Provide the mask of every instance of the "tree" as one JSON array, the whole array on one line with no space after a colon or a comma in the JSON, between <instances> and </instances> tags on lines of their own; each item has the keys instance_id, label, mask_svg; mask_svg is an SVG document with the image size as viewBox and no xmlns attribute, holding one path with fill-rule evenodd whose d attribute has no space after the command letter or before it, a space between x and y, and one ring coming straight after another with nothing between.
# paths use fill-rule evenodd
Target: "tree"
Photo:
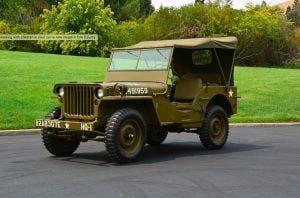
<instances>
[{"instance_id":1,"label":"tree","mask_svg":"<svg viewBox=\"0 0 300 198\"><path fill-rule=\"evenodd\" d=\"M233 3L233 1L231 0L208 0L208 4L211 6L218 7L232 7Z\"/></svg>"},{"instance_id":2,"label":"tree","mask_svg":"<svg viewBox=\"0 0 300 198\"><path fill-rule=\"evenodd\" d=\"M152 5L152 4L151 0L139 0L140 8L140 16L141 18L145 18L150 15L150 14L154 12L155 9L154 8Z\"/></svg>"},{"instance_id":3,"label":"tree","mask_svg":"<svg viewBox=\"0 0 300 198\"><path fill-rule=\"evenodd\" d=\"M59 2L63 1L61 0L44 0L49 4L47 5L51 5L49 6L53 5L57 6Z\"/></svg>"},{"instance_id":4,"label":"tree","mask_svg":"<svg viewBox=\"0 0 300 198\"><path fill-rule=\"evenodd\" d=\"M30 24L32 15L32 11L31 4L32 6L34 0L9 0L11 1L4 0L0 0L0 19L4 20L10 23L11 24L16 24L18 23L24 25Z\"/></svg>"},{"instance_id":5,"label":"tree","mask_svg":"<svg viewBox=\"0 0 300 198\"><path fill-rule=\"evenodd\" d=\"M293 34L290 38L290 43L289 48L290 46L290 51L289 63L296 64L300 65L300 28L295 28L293 32Z\"/></svg>"},{"instance_id":6,"label":"tree","mask_svg":"<svg viewBox=\"0 0 300 198\"><path fill-rule=\"evenodd\" d=\"M57 5L61 0L0 0L0 19L4 20L13 25L19 24L20 25L29 25L32 21L34 18L38 17L43 13L43 9L50 9L52 4L53 5Z\"/></svg>"},{"instance_id":7,"label":"tree","mask_svg":"<svg viewBox=\"0 0 300 198\"><path fill-rule=\"evenodd\" d=\"M214 8L207 4L203 4L197 3L199 4L185 6L181 8L178 10L181 23L178 26L179 30L177 31L181 34L178 35L179 38L188 38L201 37L205 37L210 35L213 33L214 29L213 25L214 17L212 17L212 12L215 8ZM219 10L219 8L216 8L217 9Z\"/></svg>"},{"instance_id":8,"label":"tree","mask_svg":"<svg viewBox=\"0 0 300 198\"><path fill-rule=\"evenodd\" d=\"M44 10L43 19L43 23L41 29L41 33L48 34L98 34L98 41L41 41L40 43L42 47L47 52L80 55L90 55L94 56L101 55L107 55L107 54L111 47L111 38L112 30L115 25L115 22L112 17L113 14L110 8L104 6L104 2L101 0L64 0L63 3L58 3L58 6L52 6L52 10Z\"/></svg>"},{"instance_id":9,"label":"tree","mask_svg":"<svg viewBox=\"0 0 300 198\"><path fill-rule=\"evenodd\" d=\"M290 7L287 9L286 14L288 18L289 19L293 22L295 23L295 27L300 26L300 2L299 0L295 0L293 5L292 8Z\"/></svg>"},{"instance_id":10,"label":"tree","mask_svg":"<svg viewBox=\"0 0 300 198\"><path fill-rule=\"evenodd\" d=\"M118 22L122 20L122 14L121 10L124 5L125 5L126 1L127 0L104 0L104 2L105 6L109 6L111 9L115 18Z\"/></svg>"},{"instance_id":11,"label":"tree","mask_svg":"<svg viewBox=\"0 0 300 198\"><path fill-rule=\"evenodd\" d=\"M262 8L264 6L268 6L267 5L266 1L263 0L261 4Z\"/></svg>"},{"instance_id":12,"label":"tree","mask_svg":"<svg viewBox=\"0 0 300 198\"><path fill-rule=\"evenodd\" d=\"M140 29L141 25L141 24L134 21L126 21L118 24L114 29L114 34L112 35L113 39L113 45L118 48L120 47L129 46L134 44L138 41L136 39Z\"/></svg>"},{"instance_id":13,"label":"tree","mask_svg":"<svg viewBox=\"0 0 300 198\"><path fill-rule=\"evenodd\" d=\"M10 34L11 32L11 30L8 24L4 21L1 21L0 19L0 34ZM0 39L0 48L1 50L8 49L9 49L9 43L12 43L8 41L1 41Z\"/></svg>"},{"instance_id":14,"label":"tree","mask_svg":"<svg viewBox=\"0 0 300 198\"><path fill-rule=\"evenodd\" d=\"M286 15L288 15L291 11L291 7L289 6L288 6L286 11Z\"/></svg>"},{"instance_id":15,"label":"tree","mask_svg":"<svg viewBox=\"0 0 300 198\"><path fill-rule=\"evenodd\" d=\"M275 65L282 64L288 57L288 33L289 23L277 8L266 6L262 7L249 4L247 10L237 26L235 35L239 37L239 46L237 56L237 60L239 64L246 65Z\"/></svg>"},{"instance_id":16,"label":"tree","mask_svg":"<svg viewBox=\"0 0 300 198\"><path fill-rule=\"evenodd\" d=\"M121 18L119 20L123 21L132 20L134 20L133 21L138 19L140 15L140 0L129 0L131 1L126 1L126 2L121 9Z\"/></svg>"},{"instance_id":17,"label":"tree","mask_svg":"<svg viewBox=\"0 0 300 198\"><path fill-rule=\"evenodd\" d=\"M178 32L178 28L180 23L180 19L178 15L178 11L174 8L160 7L159 11L155 12L148 17L145 21L143 25L141 32L139 32L139 36L138 40L153 40L172 39L177 37L174 33Z\"/></svg>"},{"instance_id":18,"label":"tree","mask_svg":"<svg viewBox=\"0 0 300 198\"><path fill-rule=\"evenodd\" d=\"M233 0L224 0L223 2L224 6L231 7L232 7L233 3Z\"/></svg>"},{"instance_id":19,"label":"tree","mask_svg":"<svg viewBox=\"0 0 300 198\"><path fill-rule=\"evenodd\" d=\"M198 3L204 4L205 0L195 0L195 4Z\"/></svg>"},{"instance_id":20,"label":"tree","mask_svg":"<svg viewBox=\"0 0 300 198\"><path fill-rule=\"evenodd\" d=\"M151 14L154 10L151 0L105 0L105 4L106 6L110 6L114 14L115 19L119 22L123 21L132 20L136 20L140 18L145 18Z\"/></svg>"}]
</instances>

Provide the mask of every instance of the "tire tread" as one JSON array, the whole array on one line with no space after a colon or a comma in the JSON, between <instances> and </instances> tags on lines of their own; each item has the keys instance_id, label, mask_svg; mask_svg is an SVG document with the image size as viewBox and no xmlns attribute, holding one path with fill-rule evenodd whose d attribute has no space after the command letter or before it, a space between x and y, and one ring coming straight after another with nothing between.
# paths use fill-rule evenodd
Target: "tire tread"
<instances>
[{"instance_id":1,"label":"tire tread","mask_svg":"<svg viewBox=\"0 0 300 198\"><path fill-rule=\"evenodd\" d=\"M224 109L220 106L219 105L215 105L208 108L205 114L205 116L202 127L200 131L200 139L204 147L209 150L217 150L222 148L225 144L228 138L229 133L228 118L227 114ZM209 122L211 118L212 115L218 111L224 116L225 125L226 125L224 141L219 145L217 145L212 141L208 131L209 131Z\"/></svg>"}]
</instances>

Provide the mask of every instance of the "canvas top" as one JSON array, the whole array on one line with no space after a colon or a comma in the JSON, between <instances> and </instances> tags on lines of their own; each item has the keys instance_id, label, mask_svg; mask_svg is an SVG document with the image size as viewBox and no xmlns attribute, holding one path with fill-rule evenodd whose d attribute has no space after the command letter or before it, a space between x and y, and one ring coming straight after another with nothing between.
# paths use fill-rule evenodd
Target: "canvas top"
<instances>
[{"instance_id":1,"label":"canvas top","mask_svg":"<svg viewBox=\"0 0 300 198\"><path fill-rule=\"evenodd\" d=\"M159 48L168 47L181 48L192 49L211 48L232 49L236 49L237 45L237 38L235 37L221 37L217 38L198 38L186 39L166 40L148 41L144 41L128 47L118 49L133 49L152 48Z\"/></svg>"}]
</instances>

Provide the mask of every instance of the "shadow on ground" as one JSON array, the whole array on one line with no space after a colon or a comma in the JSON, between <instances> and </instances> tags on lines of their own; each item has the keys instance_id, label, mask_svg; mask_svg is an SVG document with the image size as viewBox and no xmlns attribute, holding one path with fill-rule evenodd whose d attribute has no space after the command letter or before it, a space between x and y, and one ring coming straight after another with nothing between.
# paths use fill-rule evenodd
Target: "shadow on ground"
<instances>
[{"instance_id":1,"label":"shadow on ground","mask_svg":"<svg viewBox=\"0 0 300 198\"><path fill-rule=\"evenodd\" d=\"M131 165L148 164L157 163L161 162L174 160L180 158L209 155L224 155L232 153L253 151L262 149L269 148L269 146L256 145L250 144L244 144L228 143L223 149L210 151L205 149L199 142L174 142L170 143L166 143L159 146L152 146L146 145L140 157L136 162L130 163L124 165ZM106 151L97 152L81 153L76 153L69 157L52 157L53 159L58 160L68 161L74 163L79 163L92 165L109 166L118 165L111 161Z\"/></svg>"}]
</instances>

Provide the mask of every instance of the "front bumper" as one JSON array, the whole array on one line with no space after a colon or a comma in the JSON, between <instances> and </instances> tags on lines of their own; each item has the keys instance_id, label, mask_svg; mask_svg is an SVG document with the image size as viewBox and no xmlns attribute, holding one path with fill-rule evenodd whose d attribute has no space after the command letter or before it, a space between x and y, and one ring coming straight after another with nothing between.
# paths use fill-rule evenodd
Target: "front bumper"
<instances>
[{"instance_id":1,"label":"front bumper","mask_svg":"<svg viewBox=\"0 0 300 198\"><path fill-rule=\"evenodd\" d=\"M38 128L53 128L65 130L69 130L86 131L94 131L95 129L95 125L96 121L90 122L83 122L69 121L53 119L54 120L46 119L38 119L37 121L36 119L35 126Z\"/></svg>"}]
</instances>

